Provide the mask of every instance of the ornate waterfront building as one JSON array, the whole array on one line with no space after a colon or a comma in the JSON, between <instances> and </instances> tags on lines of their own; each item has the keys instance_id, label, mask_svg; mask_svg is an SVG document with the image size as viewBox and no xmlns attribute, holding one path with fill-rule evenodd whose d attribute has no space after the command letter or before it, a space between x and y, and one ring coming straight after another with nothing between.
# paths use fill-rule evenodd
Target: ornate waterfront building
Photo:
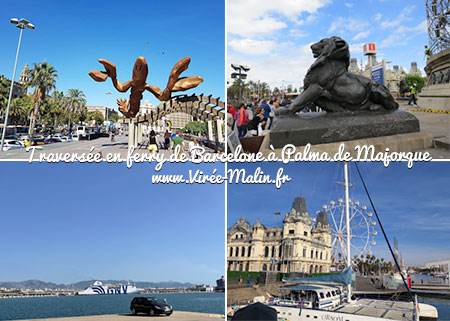
<instances>
[{"instance_id":1,"label":"ornate waterfront building","mask_svg":"<svg viewBox=\"0 0 450 321\"><path fill-rule=\"evenodd\" d=\"M331 263L331 231L326 212L318 212L315 224L307 211L306 200L302 197L296 197L293 202L291 210L285 215L282 227L265 227L258 221L252 226L242 216L227 232L227 257L228 271L269 271L315 273L329 272Z\"/></svg>"}]
</instances>

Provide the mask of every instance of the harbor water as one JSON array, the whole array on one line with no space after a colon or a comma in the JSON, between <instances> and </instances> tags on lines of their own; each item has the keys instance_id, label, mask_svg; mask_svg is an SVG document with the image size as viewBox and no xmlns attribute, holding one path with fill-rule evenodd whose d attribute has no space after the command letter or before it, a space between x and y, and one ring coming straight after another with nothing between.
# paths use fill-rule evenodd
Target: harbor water
<instances>
[{"instance_id":1,"label":"harbor water","mask_svg":"<svg viewBox=\"0 0 450 321\"><path fill-rule=\"evenodd\" d=\"M438 320L441 321L450 321L450 299L427 297L422 296L418 296L418 301L422 303L433 305L438 311Z\"/></svg>"},{"instance_id":2,"label":"harbor water","mask_svg":"<svg viewBox=\"0 0 450 321\"><path fill-rule=\"evenodd\" d=\"M8 298L0 299L0 320L36 319L41 318L50 318L93 315L116 314L130 314L130 303L133 298L141 295L135 294L130 294L126 295L101 295L79 296L41 297L15 298ZM219 314L224 314L225 298L224 293L171 293L167 294L146 294L142 296L165 298L169 304L173 306L174 311L186 311Z\"/></svg>"},{"instance_id":3,"label":"harbor water","mask_svg":"<svg viewBox=\"0 0 450 321\"><path fill-rule=\"evenodd\" d=\"M422 274L411 274L411 279L415 285L447 285L448 283L445 277L438 277L430 275Z\"/></svg>"}]
</instances>

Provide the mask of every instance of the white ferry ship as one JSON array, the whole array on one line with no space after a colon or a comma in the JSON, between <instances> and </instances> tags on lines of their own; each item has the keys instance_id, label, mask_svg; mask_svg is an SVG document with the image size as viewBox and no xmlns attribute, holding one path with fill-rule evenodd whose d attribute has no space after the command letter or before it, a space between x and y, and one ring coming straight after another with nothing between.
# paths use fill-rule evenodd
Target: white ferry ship
<instances>
[{"instance_id":1,"label":"white ferry ship","mask_svg":"<svg viewBox=\"0 0 450 321\"><path fill-rule=\"evenodd\" d=\"M125 285L121 284L117 285L104 285L99 281L95 281L93 284L84 290L77 292L78 295L94 295L101 294L99 295L120 294L137 294L142 293L145 289L138 288L134 285L129 285L131 284Z\"/></svg>"}]
</instances>

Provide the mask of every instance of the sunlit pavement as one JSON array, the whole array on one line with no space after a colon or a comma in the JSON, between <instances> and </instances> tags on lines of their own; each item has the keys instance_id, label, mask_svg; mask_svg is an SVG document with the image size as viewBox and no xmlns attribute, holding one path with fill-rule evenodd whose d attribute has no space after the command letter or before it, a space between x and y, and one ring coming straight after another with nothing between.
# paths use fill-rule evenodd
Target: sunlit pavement
<instances>
[{"instance_id":1,"label":"sunlit pavement","mask_svg":"<svg viewBox=\"0 0 450 321\"><path fill-rule=\"evenodd\" d=\"M421 131L431 134L434 138L438 138L450 141L450 114L440 113L435 113L419 111L412 110L410 109L415 109L418 107L411 105L407 105L407 101L403 102L400 102L400 109L405 110L417 117L419 121ZM442 148L429 148L431 149L420 150L429 152L433 159L450 159L450 150Z\"/></svg>"},{"instance_id":2,"label":"sunlit pavement","mask_svg":"<svg viewBox=\"0 0 450 321\"><path fill-rule=\"evenodd\" d=\"M84 140L73 142L66 142L51 144L40 146L42 149L35 149L33 160L35 161L39 161L40 156L43 152L47 157L49 153L57 154L76 153L77 155L88 154L93 147L91 154L96 154L101 153L102 158L106 158L107 154L120 154L121 159L126 159L128 152L128 137L124 135L122 136L117 136L112 142L110 138L105 137L89 141ZM25 148L15 149L0 152L0 159L7 160L29 160L31 155L31 151L27 152ZM145 143L144 145L135 149L134 153L139 155L144 154L150 154ZM166 159L169 159L171 153L167 150L160 150L158 154L163 154ZM214 152L207 148L206 152Z\"/></svg>"},{"instance_id":3,"label":"sunlit pavement","mask_svg":"<svg viewBox=\"0 0 450 321\"><path fill-rule=\"evenodd\" d=\"M118 321L137 320L150 318L146 315L141 314L136 316L132 315L122 314L118 314L116 315L97 315L87 316L73 317L51 318L45 320L66 321L84 321L99 320ZM191 321L214 320L224 320L223 316L216 314L212 314L192 312L178 311L174 311L170 317L160 316L151 317L150 319L163 319L167 318L172 321L176 320ZM32 319L35 320L43 320L45 319Z\"/></svg>"}]
</instances>

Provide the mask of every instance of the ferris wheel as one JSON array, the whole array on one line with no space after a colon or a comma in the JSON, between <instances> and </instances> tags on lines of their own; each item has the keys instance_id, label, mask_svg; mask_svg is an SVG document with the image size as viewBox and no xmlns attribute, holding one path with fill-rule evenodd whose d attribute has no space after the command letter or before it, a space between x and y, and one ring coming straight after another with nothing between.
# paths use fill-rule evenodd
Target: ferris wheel
<instances>
[{"instance_id":1,"label":"ferris wheel","mask_svg":"<svg viewBox=\"0 0 450 321\"><path fill-rule=\"evenodd\" d=\"M350 243L351 259L357 256L371 254L371 247L376 245L375 238L377 231L375 230L376 222L372 219L373 213L367 211L367 207L359 204L360 202L349 199L349 215L350 237ZM339 198L338 202L332 201L327 205L323 205L323 209L327 214L329 218L329 224L331 228L331 256L337 261L347 262L347 237L346 214L346 205L343 199Z\"/></svg>"}]
</instances>

